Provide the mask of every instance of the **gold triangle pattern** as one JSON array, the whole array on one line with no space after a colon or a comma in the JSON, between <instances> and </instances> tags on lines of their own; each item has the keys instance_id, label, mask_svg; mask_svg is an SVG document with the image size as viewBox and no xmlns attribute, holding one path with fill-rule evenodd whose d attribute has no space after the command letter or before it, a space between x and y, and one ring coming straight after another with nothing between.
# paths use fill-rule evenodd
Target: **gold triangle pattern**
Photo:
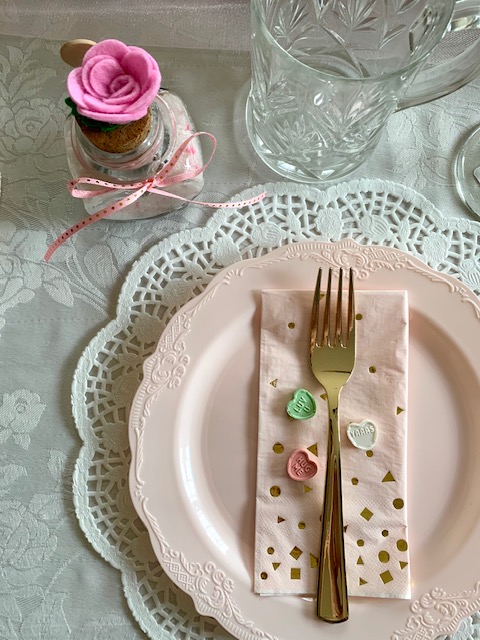
<instances>
[{"instance_id":1,"label":"gold triangle pattern","mask_svg":"<svg viewBox=\"0 0 480 640\"><path fill-rule=\"evenodd\" d=\"M312 491L312 488L306 485L304 485L303 490L304 493L308 493L308 492Z\"/></svg>"},{"instance_id":2,"label":"gold triangle pattern","mask_svg":"<svg viewBox=\"0 0 480 640\"><path fill-rule=\"evenodd\" d=\"M315 443L308 447L307 448L308 450L316 456L318 456L318 450L317 443Z\"/></svg>"},{"instance_id":3,"label":"gold triangle pattern","mask_svg":"<svg viewBox=\"0 0 480 640\"><path fill-rule=\"evenodd\" d=\"M400 407L397 406L396 410L396 414L398 415L404 411L404 409Z\"/></svg>"},{"instance_id":4,"label":"gold triangle pattern","mask_svg":"<svg viewBox=\"0 0 480 640\"><path fill-rule=\"evenodd\" d=\"M280 523L285 521L285 519L283 517L279 516L277 518L277 523Z\"/></svg>"},{"instance_id":5,"label":"gold triangle pattern","mask_svg":"<svg viewBox=\"0 0 480 640\"><path fill-rule=\"evenodd\" d=\"M387 482L395 482L395 479L390 471L389 470L382 480L382 483Z\"/></svg>"},{"instance_id":6,"label":"gold triangle pattern","mask_svg":"<svg viewBox=\"0 0 480 640\"><path fill-rule=\"evenodd\" d=\"M278 379L273 379L275 380L272 380L269 384L275 388L277 387L277 385Z\"/></svg>"},{"instance_id":7,"label":"gold triangle pattern","mask_svg":"<svg viewBox=\"0 0 480 640\"><path fill-rule=\"evenodd\" d=\"M359 580L359 586L361 586L367 584L368 584L368 582L364 580L364 579L360 577Z\"/></svg>"},{"instance_id":8,"label":"gold triangle pattern","mask_svg":"<svg viewBox=\"0 0 480 640\"><path fill-rule=\"evenodd\" d=\"M400 568L403 569L408 565L408 562L403 561L399 561Z\"/></svg>"},{"instance_id":9,"label":"gold triangle pattern","mask_svg":"<svg viewBox=\"0 0 480 640\"><path fill-rule=\"evenodd\" d=\"M323 394L321 394L320 397L322 399L325 401L327 400L327 394L325 393Z\"/></svg>"},{"instance_id":10,"label":"gold triangle pattern","mask_svg":"<svg viewBox=\"0 0 480 640\"><path fill-rule=\"evenodd\" d=\"M310 564L311 568L316 568L318 565L318 558L312 554L310 552Z\"/></svg>"},{"instance_id":11,"label":"gold triangle pattern","mask_svg":"<svg viewBox=\"0 0 480 640\"><path fill-rule=\"evenodd\" d=\"M278 562L273 562L272 564L274 571L276 571L280 565L282 563Z\"/></svg>"},{"instance_id":12,"label":"gold triangle pattern","mask_svg":"<svg viewBox=\"0 0 480 640\"><path fill-rule=\"evenodd\" d=\"M359 556L357 561L356 564L359 565L364 565L364 562L361 556Z\"/></svg>"}]
</instances>

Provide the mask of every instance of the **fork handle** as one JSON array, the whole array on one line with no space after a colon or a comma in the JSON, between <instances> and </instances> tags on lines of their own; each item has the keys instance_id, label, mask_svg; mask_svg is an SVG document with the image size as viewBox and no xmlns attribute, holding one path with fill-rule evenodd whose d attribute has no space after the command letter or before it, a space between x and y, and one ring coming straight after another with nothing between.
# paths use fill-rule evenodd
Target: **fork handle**
<instances>
[{"instance_id":1,"label":"fork handle","mask_svg":"<svg viewBox=\"0 0 480 640\"><path fill-rule=\"evenodd\" d=\"M317 591L317 616L322 620L333 623L346 621L349 616L348 605L343 523L340 445L338 418L338 403L339 389L327 394L329 415L326 476L322 524Z\"/></svg>"}]
</instances>

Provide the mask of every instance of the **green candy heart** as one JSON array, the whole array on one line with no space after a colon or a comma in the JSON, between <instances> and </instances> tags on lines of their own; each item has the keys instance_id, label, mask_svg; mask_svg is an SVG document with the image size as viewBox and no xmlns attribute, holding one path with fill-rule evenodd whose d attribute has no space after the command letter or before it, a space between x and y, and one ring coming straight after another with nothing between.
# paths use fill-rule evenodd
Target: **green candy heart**
<instances>
[{"instance_id":1,"label":"green candy heart","mask_svg":"<svg viewBox=\"0 0 480 640\"><path fill-rule=\"evenodd\" d=\"M293 399L288 402L286 408L287 414L292 418L299 420L308 419L315 415L316 411L316 403L314 397L310 392L304 389L297 389L294 394Z\"/></svg>"}]
</instances>

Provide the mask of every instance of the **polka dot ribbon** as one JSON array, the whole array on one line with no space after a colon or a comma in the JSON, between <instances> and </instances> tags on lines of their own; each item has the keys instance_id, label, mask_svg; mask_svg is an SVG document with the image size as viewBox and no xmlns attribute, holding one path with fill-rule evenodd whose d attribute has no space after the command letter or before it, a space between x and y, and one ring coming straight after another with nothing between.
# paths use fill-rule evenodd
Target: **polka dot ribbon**
<instances>
[{"instance_id":1,"label":"polka dot ribbon","mask_svg":"<svg viewBox=\"0 0 480 640\"><path fill-rule=\"evenodd\" d=\"M90 198L106 194L113 190L121 190L132 191L130 195L80 221L61 234L48 248L44 257L45 261L49 261L55 251L71 237L85 227L130 205L140 198L146 191L190 203L215 208L238 208L260 202L266 195L265 191L256 196L239 202L219 203L203 202L196 200L191 200L164 190L160 187L165 187L182 182L195 177L204 171L210 163L215 152L217 143L214 135L207 132L197 132L188 137L178 148L169 162L154 176L140 182L123 184L112 183L87 177L81 177L71 181L66 185L70 193L74 198ZM202 135L209 137L213 144L213 148L207 162L202 166L173 176L169 175L192 140ZM78 189L77 186L83 184L94 185L96 189Z\"/></svg>"}]
</instances>

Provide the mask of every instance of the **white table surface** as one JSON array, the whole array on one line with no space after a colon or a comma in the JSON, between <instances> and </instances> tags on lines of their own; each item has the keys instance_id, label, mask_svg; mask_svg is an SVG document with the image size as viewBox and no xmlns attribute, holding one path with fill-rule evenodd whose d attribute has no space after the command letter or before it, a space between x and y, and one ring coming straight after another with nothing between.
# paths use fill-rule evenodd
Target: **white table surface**
<instances>
[{"instance_id":1,"label":"white table surface","mask_svg":"<svg viewBox=\"0 0 480 640\"><path fill-rule=\"evenodd\" d=\"M113 317L120 288L133 261L156 242L179 230L203 225L212 212L192 205L163 219L123 224L101 221L74 237L48 266L42 261L46 245L84 213L81 202L72 200L64 187L68 178L63 143L65 80L68 70L58 57L59 42L10 36L0 38L0 170L3 178L0 205L0 346L1 352L0 441L2 445L0 463L0 638L15 640L114 639L129 640L145 638L124 601L119 574L93 551L80 530L72 504L72 472L80 445L71 412L71 381L78 359L91 338ZM212 132L218 139L218 151L207 173L202 200L224 201L245 188L280 179L260 163L247 142L243 118L243 103L250 73L248 52L148 48L159 62L166 86L184 97L198 129ZM434 103L393 115L376 154L351 177L381 178L401 183L425 195L446 216L477 220L462 204L454 187L453 162L460 143L480 121L480 80Z\"/></svg>"}]
</instances>

